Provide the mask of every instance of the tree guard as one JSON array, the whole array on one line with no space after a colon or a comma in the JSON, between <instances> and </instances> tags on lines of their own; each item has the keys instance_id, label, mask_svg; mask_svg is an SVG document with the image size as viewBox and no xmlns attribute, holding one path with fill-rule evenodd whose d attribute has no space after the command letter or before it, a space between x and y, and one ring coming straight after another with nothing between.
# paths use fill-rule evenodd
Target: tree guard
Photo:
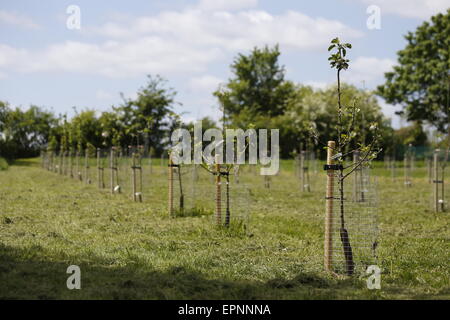
<instances>
[{"instance_id":1,"label":"tree guard","mask_svg":"<svg viewBox=\"0 0 450 320\"><path fill-rule=\"evenodd\" d=\"M327 173L325 225L324 248L324 260L325 270L334 274L353 276L362 275L369 265L376 264L377 258L376 250L378 245L378 227L376 211L377 205L376 184L370 176L370 168L368 162L363 161L360 169L352 171L353 179L349 179L351 188L346 188L347 191L341 192L339 184L339 168L334 163L335 156L333 151L335 147L334 141L329 141L327 151L327 163L324 167ZM353 156L355 163L360 162L359 153ZM345 215L340 212L344 207Z\"/></svg>"}]
</instances>

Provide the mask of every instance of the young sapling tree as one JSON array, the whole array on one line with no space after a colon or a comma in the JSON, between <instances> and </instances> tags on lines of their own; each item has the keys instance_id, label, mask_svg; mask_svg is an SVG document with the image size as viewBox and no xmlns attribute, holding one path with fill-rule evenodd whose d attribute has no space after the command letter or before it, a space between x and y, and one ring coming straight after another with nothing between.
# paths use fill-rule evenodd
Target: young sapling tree
<instances>
[{"instance_id":1,"label":"young sapling tree","mask_svg":"<svg viewBox=\"0 0 450 320\"><path fill-rule=\"evenodd\" d=\"M339 232L343 250L345 265L345 273L352 276L355 267L350 235L346 225L346 211L344 194L346 180L352 173L363 165L374 159L381 150L377 148L377 143L379 139L378 127L377 123L371 123L370 128L372 139L370 143L366 145L363 141L356 141L357 134L355 125L360 112L355 99L351 106L344 106L342 101L341 80L341 72L349 69L349 59L346 58L347 50L352 48L351 43L342 43L336 38L331 41L331 44L328 49L331 53L329 60L331 68L336 70L337 82L337 141L334 151L334 158L337 162L336 170L338 171L337 178L339 197ZM349 165L345 166L344 161L345 157L356 151L359 151L359 159ZM318 133L312 128L312 136L319 142L323 144L320 140Z\"/></svg>"}]
</instances>

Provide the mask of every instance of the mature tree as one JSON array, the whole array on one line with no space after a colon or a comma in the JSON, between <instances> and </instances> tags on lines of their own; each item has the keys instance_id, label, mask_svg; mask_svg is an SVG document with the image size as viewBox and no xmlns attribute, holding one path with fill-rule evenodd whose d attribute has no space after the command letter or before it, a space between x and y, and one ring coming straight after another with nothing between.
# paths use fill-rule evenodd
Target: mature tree
<instances>
[{"instance_id":1,"label":"mature tree","mask_svg":"<svg viewBox=\"0 0 450 320\"><path fill-rule=\"evenodd\" d=\"M86 148L89 143L98 148L102 146L101 126L94 110L88 110L90 109L77 113L71 120L70 129L72 130L71 135L75 137L72 142L76 144L78 150L80 152ZM71 148L75 147L72 144ZM63 130L61 128L61 135ZM63 124L61 122L61 127Z\"/></svg>"},{"instance_id":2,"label":"mature tree","mask_svg":"<svg viewBox=\"0 0 450 320\"><path fill-rule=\"evenodd\" d=\"M1 155L7 158L11 158L35 156L39 154L40 148L48 142L49 136L52 129L57 125L57 121L52 113L44 110L41 108L33 105L24 111L19 108L11 109L6 102L0 102L0 149Z\"/></svg>"},{"instance_id":3,"label":"mature tree","mask_svg":"<svg viewBox=\"0 0 450 320\"><path fill-rule=\"evenodd\" d=\"M175 126L175 119L173 111L173 107L176 103L174 99L176 94L174 90L165 86L166 81L159 76L153 77L148 75L148 83L138 91L137 99L124 99L124 104L114 109L118 113L118 117L125 130L125 141L127 145L145 144L147 148L151 146L157 155L162 153L168 141L167 133Z\"/></svg>"},{"instance_id":4,"label":"mature tree","mask_svg":"<svg viewBox=\"0 0 450 320\"><path fill-rule=\"evenodd\" d=\"M300 148L311 149L317 148L317 142L310 136L310 126L314 125L324 141L333 138L338 125L335 115L335 104L337 95L335 86L320 90L316 90L308 86L296 85L284 79L284 67L279 65L278 60L280 53L277 47L270 49L266 47L262 49L256 48L247 56L240 53L231 66L234 76L225 86L214 92L225 111L227 125L246 129L251 124L256 128L275 128L280 130L280 151L282 157L289 157L293 151ZM359 142L370 141L372 133L367 130L369 123L375 122L380 123L379 131L386 141L381 141L386 144L392 135L392 129L387 119L383 117L381 109L372 93L359 90L354 86L342 84L342 104L349 107L356 103L361 110L358 114L357 131L358 135L349 146L354 146Z\"/></svg>"},{"instance_id":5,"label":"mature tree","mask_svg":"<svg viewBox=\"0 0 450 320\"><path fill-rule=\"evenodd\" d=\"M409 126L403 127L393 131L391 138L395 147L390 149L388 153L389 156L396 156L394 157L399 160L404 158L405 152L409 149L409 145L410 146L414 147L414 152L417 159L422 159L422 157L426 155L429 150L429 143L428 139L427 134L424 130L422 124L418 121L416 121Z\"/></svg>"},{"instance_id":6,"label":"mature tree","mask_svg":"<svg viewBox=\"0 0 450 320\"><path fill-rule=\"evenodd\" d=\"M435 126L439 131L444 132L449 131L450 117L450 22L450 8L446 14L438 14L432 17L430 22L425 22L413 32L409 32L405 37L408 45L402 50L398 52L398 64L393 71L385 74L386 83L378 87L378 94L385 98L388 103L401 104L404 108L402 112L406 114L407 120L424 120Z\"/></svg>"},{"instance_id":7,"label":"mature tree","mask_svg":"<svg viewBox=\"0 0 450 320\"><path fill-rule=\"evenodd\" d=\"M428 143L427 135L422 126L419 122L412 123L412 125L395 130L394 134L397 144L404 146L408 145L417 146L426 146Z\"/></svg>"},{"instance_id":8,"label":"mature tree","mask_svg":"<svg viewBox=\"0 0 450 320\"><path fill-rule=\"evenodd\" d=\"M254 48L249 55L239 54L231 66L234 77L222 88L213 93L219 100L221 104L225 109L225 115L233 122L237 121L242 122L246 125L256 116L264 115L270 117L277 116L283 114L286 108L289 97L294 93L294 86L291 82L284 80L285 72L285 68L279 65L278 60L280 53L278 45L271 49L266 46L262 49Z\"/></svg>"},{"instance_id":9,"label":"mature tree","mask_svg":"<svg viewBox=\"0 0 450 320\"><path fill-rule=\"evenodd\" d=\"M309 133L309 129L312 125L320 135L320 139L324 143L329 140L335 139L338 125L338 120L335 115L337 94L336 86L330 86L324 89L316 89L306 86L301 86L297 88L296 94L289 102L287 111L284 117L284 126L282 131L290 130L291 134L284 134L286 148L290 146L294 146L298 147L301 142L305 148L311 148L311 140L308 140ZM392 145L392 130L389 120L385 118L377 101L372 93L359 89L352 85L345 84L341 84L341 104L347 107L355 106L360 110L357 114L357 118L355 119L354 130L357 134L348 146L354 148L360 143L364 144L373 139L373 132L368 129L371 123L379 123L378 130L382 140L380 142L385 148Z\"/></svg>"},{"instance_id":10,"label":"mature tree","mask_svg":"<svg viewBox=\"0 0 450 320\"><path fill-rule=\"evenodd\" d=\"M103 139L102 145L108 148L112 146L120 147L125 145L126 141L124 136L125 132L125 129L123 124L119 117L118 113L114 112L103 112L99 118L99 122L102 130L102 141Z\"/></svg>"},{"instance_id":11,"label":"mature tree","mask_svg":"<svg viewBox=\"0 0 450 320\"><path fill-rule=\"evenodd\" d=\"M211 128L217 128L219 127L217 123L214 120L207 116L208 117L203 117L203 118L198 121L200 121L202 125L202 129L203 133L207 130ZM183 127L193 134L194 130L194 126L197 121L193 121L185 124Z\"/></svg>"}]
</instances>

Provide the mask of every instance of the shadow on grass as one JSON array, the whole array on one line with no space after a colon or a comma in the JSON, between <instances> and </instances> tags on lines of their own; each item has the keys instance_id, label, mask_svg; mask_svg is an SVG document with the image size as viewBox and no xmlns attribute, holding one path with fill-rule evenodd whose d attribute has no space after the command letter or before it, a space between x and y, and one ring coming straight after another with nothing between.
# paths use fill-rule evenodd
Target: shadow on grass
<instances>
[{"instance_id":1,"label":"shadow on grass","mask_svg":"<svg viewBox=\"0 0 450 320\"><path fill-rule=\"evenodd\" d=\"M127 266L113 266L111 261L92 256L80 263L72 258L59 259L67 261L49 261L48 254L43 248L37 245L24 249L14 248L0 244L0 299L125 299L223 299L238 300L273 299L375 299L384 297L379 290L366 290L362 281L351 279L340 280L327 277L323 274L309 273L300 273L292 279L274 278L265 282L217 279L211 274L206 275L182 266L175 266L163 271L152 268L151 263L133 260ZM69 290L66 286L67 279L70 275L66 273L67 267L72 264L78 265L81 270L81 290ZM435 295L409 294L401 288L391 289L398 290L410 299L426 299L441 298L449 293L448 288Z\"/></svg>"},{"instance_id":2,"label":"shadow on grass","mask_svg":"<svg viewBox=\"0 0 450 320\"><path fill-rule=\"evenodd\" d=\"M206 275L181 266L175 266L163 271L155 270L148 264L132 261L126 266L114 266L109 262L97 257L89 257L89 263L85 262L79 263L71 258L60 259L68 261L47 261L48 254L41 247L36 245L26 249L19 249L0 244L0 299L251 299L278 299L282 298L299 299L330 299L337 298L339 290L355 290L355 284L351 281L339 281L322 277L316 274L303 273L292 279L273 279L267 282L243 281L234 281L219 279L215 279L213 274ZM66 286L67 279L70 275L66 273L67 267L72 264L80 265L81 273L81 290L69 290Z\"/></svg>"}]
</instances>

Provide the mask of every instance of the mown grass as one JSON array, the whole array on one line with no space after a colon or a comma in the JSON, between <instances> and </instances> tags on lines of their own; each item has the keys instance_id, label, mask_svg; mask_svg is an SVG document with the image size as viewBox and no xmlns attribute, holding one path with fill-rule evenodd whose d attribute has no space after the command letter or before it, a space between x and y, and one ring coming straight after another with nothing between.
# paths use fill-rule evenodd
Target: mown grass
<instances>
[{"instance_id":1,"label":"mown grass","mask_svg":"<svg viewBox=\"0 0 450 320\"><path fill-rule=\"evenodd\" d=\"M400 168L397 181L393 182L379 164L374 171L378 176L380 236L378 250L379 264L383 271L380 290L368 290L364 279L358 277L337 279L322 271L323 256L324 174L320 171L312 177L312 194L301 193L292 171L292 162L283 162L283 173L272 180L270 190L265 189L261 177L247 173L248 183L252 184L252 204L248 206L249 222L246 233L214 227L213 218L207 211L192 212L181 217L170 218L167 213L167 167L160 167L154 164L151 183L142 203L131 202L129 194L112 195L106 190L98 190L94 179L91 185L47 171L39 167L37 159L19 161L0 173L0 298L5 299L450 299L450 213L434 213L430 207L431 187L427 182L425 168L418 168L415 172L412 188L404 188ZM82 290L68 290L66 286L66 268L73 264L80 266L82 274ZM206 209L210 208L212 198L202 197Z\"/></svg>"}]
</instances>

